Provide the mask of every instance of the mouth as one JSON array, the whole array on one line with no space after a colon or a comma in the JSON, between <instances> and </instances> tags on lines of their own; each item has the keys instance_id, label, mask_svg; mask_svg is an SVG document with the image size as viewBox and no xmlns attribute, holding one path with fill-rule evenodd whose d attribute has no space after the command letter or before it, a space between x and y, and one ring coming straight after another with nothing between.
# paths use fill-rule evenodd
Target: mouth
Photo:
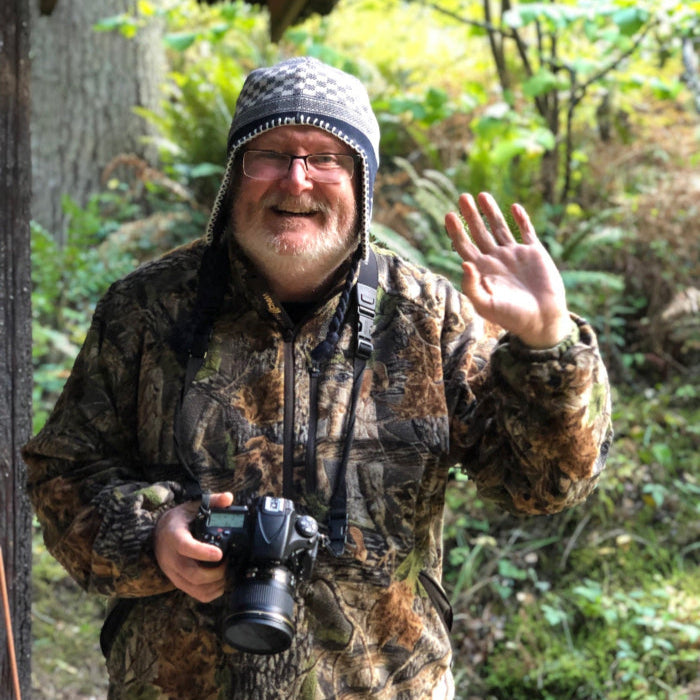
<instances>
[{"instance_id":1,"label":"mouth","mask_svg":"<svg viewBox=\"0 0 700 700\"><path fill-rule=\"evenodd\" d=\"M300 197L280 197L270 196L267 201L261 203L265 206L277 217L297 220L310 219L324 213L324 203L308 196Z\"/></svg>"},{"instance_id":2,"label":"mouth","mask_svg":"<svg viewBox=\"0 0 700 700\"><path fill-rule=\"evenodd\" d=\"M274 206L270 208L272 212L279 216L285 217L302 218L311 218L318 214L318 210L300 209L296 209L285 207L280 207Z\"/></svg>"}]
</instances>

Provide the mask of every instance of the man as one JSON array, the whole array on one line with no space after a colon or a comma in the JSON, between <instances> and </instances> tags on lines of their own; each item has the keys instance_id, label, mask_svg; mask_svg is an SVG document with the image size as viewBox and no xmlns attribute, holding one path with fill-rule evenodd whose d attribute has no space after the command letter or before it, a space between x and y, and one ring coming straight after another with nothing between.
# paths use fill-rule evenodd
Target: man
<instances>
[{"instance_id":1,"label":"man","mask_svg":"<svg viewBox=\"0 0 700 700\"><path fill-rule=\"evenodd\" d=\"M610 441L609 389L591 326L567 311L563 282L520 205L512 207L523 243L516 243L490 195L463 195L458 203L467 228L454 212L446 217L446 229L464 263L463 295L447 281L368 244L379 130L364 89L356 79L310 58L292 59L250 74L240 94L228 142L227 168L205 238L135 271L112 287L99 305L82 351L47 426L25 448L31 495L50 550L85 589L119 599L103 630L112 698L453 698L448 604L441 586L444 493L450 466L462 464L484 497L520 513L553 513L586 497L596 484ZM314 565L280 588L295 595L289 619L249 599L248 620L264 608L265 621L235 627L240 612L233 601L266 566L278 575L283 569L278 561L254 565L245 544L223 554L191 524L203 499L199 522L220 535L233 521L231 505L275 509L285 496L300 517L311 514L319 523L327 546L319 547ZM284 632L290 648L272 650L273 642L256 640L252 628ZM232 648L230 630L269 655ZM207 500L227 525L214 529L205 522ZM296 530L304 546L317 542L306 524Z\"/></svg>"}]
</instances>

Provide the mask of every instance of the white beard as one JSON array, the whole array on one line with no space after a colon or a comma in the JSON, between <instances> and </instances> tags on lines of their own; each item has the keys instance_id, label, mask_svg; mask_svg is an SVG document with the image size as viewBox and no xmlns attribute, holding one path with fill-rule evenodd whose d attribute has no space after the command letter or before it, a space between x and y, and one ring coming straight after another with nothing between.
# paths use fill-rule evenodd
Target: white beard
<instances>
[{"instance_id":1,"label":"white beard","mask_svg":"<svg viewBox=\"0 0 700 700\"><path fill-rule=\"evenodd\" d=\"M319 201L309 196L295 197L281 197L273 193L264 198L253 220L245 222L234 220L234 236L243 251L270 283L279 289L315 291L321 288L357 247L357 214L355 210L350 217L327 202ZM312 212L323 215L325 222L321 230L307 236L299 236L310 223L302 217L281 221L278 230L272 230L265 222L265 214L270 207L292 212Z\"/></svg>"}]
</instances>

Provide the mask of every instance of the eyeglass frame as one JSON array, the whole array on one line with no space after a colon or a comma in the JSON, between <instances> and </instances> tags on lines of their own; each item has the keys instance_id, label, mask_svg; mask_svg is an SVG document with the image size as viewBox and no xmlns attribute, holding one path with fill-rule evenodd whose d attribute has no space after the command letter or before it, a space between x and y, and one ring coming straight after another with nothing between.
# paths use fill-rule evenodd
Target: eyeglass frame
<instances>
[{"instance_id":1,"label":"eyeglass frame","mask_svg":"<svg viewBox=\"0 0 700 700\"><path fill-rule=\"evenodd\" d=\"M295 160L299 159L303 161L305 173L308 178L313 181L328 184L336 184L344 181L346 175L348 180L353 177L355 170L355 165L358 158L357 154L339 153L332 153L326 152L301 155L290 154L269 149L249 149L242 152L241 168L244 175L254 180L271 182L282 179L288 175ZM265 153L288 158L288 164L285 172L277 177L271 178L262 178L250 175L246 170L246 156L249 154L265 154ZM318 180L309 170L308 159L318 156L333 156L340 159L349 159L349 162L352 166L350 170L342 165L335 171L341 176L336 180Z\"/></svg>"}]
</instances>

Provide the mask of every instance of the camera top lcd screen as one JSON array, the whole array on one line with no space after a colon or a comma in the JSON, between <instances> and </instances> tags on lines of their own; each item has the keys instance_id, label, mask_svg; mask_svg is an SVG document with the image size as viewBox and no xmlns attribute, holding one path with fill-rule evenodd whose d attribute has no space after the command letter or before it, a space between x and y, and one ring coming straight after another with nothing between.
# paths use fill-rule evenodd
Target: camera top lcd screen
<instances>
[{"instance_id":1,"label":"camera top lcd screen","mask_svg":"<svg viewBox=\"0 0 700 700\"><path fill-rule=\"evenodd\" d=\"M239 529L243 527L245 522L246 513L234 512L212 512L209 517L208 522L208 527Z\"/></svg>"}]
</instances>

